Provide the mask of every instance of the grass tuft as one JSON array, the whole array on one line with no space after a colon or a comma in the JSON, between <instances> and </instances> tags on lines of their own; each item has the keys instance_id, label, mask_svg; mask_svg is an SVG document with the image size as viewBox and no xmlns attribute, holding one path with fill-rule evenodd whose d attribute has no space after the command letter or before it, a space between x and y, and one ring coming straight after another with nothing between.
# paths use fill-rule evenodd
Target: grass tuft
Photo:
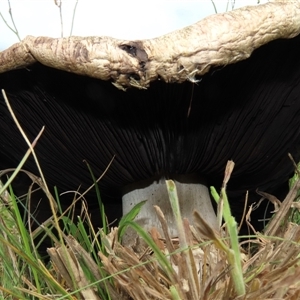
<instances>
[{"instance_id":1,"label":"grass tuft","mask_svg":"<svg viewBox=\"0 0 300 300\"><path fill-rule=\"evenodd\" d=\"M282 228L282 223L267 229L279 233L274 236L257 233L251 241L256 247L256 252L248 253L239 245L237 225L231 214L226 193L226 185L229 179L232 167L231 162L225 172L224 184L219 194L212 188L212 193L219 205L223 204L222 213L223 225L219 231L212 230L197 211L195 214L194 226L180 216L176 187L173 181L166 181L178 231L178 238L171 238L163 212L157 206L155 209L159 217L162 236L156 227L148 233L133 221L142 204L136 207L122 219L120 227L96 231L90 229L91 221L86 211L73 222L70 210L61 217L63 227L60 233L64 240L55 239L56 245L48 250L51 261L46 265L40 258L33 243L33 233L26 230L23 220L18 210L18 199L10 188L2 193L2 201L0 215L0 273L1 279L0 298L7 299L170 299L241 299L297 299L300 295L300 287L297 279L300 274L299 248L300 232L299 225L290 222ZM127 227L132 227L145 242L145 246L138 249L125 247L121 242L122 235ZM275 214L279 214L285 203L292 203L291 198L297 194L290 192ZM49 227L44 225L38 229L47 235L55 220L48 220ZM297 178L292 190L300 184Z\"/></svg>"},{"instance_id":2,"label":"grass tuft","mask_svg":"<svg viewBox=\"0 0 300 300\"><path fill-rule=\"evenodd\" d=\"M255 251L246 252L239 241L237 225L231 213L226 191L226 187L234 167L234 162L228 162L220 194L212 187L212 194L218 205L218 217L220 228L216 231L207 224L199 212L195 212L193 223L181 216L176 186L173 181L167 179L166 183L177 228L178 238L172 238L164 214L159 207L154 206L160 222L161 231L154 227L148 233L133 220L143 204L136 205L120 222L119 227L109 228L106 221L105 213L97 183L101 178L96 179L88 165L97 194L103 226L99 231L94 229L87 210L85 194L75 193L74 203L64 212L57 191L55 199L50 193L40 170L41 180L28 172L23 171L43 190L49 201L53 215L36 229L31 231L30 225L33 217L24 220L19 208L24 201L15 196L10 183L20 170L31 152L39 164L33 149L42 131L31 145L26 138L29 149L17 169L2 171L2 175L8 172L13 173L0 190L0 280L0 299L73 299L126 300L163 299L185 300L208 299L300 299L300 242L300 228L292 214L299 209L298 197L300 188L299 165L290 184L290 191L282 203L273 196L261 193L276 206L275 213L263 233L256 232L249 222L250 211L245 214L245 220L255 233L250 241L241 242L255 244ZM33 239L38 236L42 239L47 236L53 240L53 247L47 249L51 261L47 264L39 255ZM132 228L144 242L138 247L128 247L122 244L122 237L128 227ZM80 201L82 205L81 215L74 218L74 204ZM33 190L31 185L26 196L27 207L30 207ZM20 132L25 135L20 125L17 123ZM51 229L56 229L58 234L54 235ZM8 100L3 92L8 105Z\"/></svg>"}]
</instances>

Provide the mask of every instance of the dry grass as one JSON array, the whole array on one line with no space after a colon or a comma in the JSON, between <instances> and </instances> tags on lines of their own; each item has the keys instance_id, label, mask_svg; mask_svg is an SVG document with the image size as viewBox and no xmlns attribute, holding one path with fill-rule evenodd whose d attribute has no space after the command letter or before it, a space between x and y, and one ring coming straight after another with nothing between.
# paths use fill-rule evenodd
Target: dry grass
<instances>
[{"instance_id":1,"label":"dry grass","mask_svg":"<svg viewBox=\"0 0 300 300\"><path fill-rule=\"evenodd\" d=\"M256 232L250 242L244 240L235 252L229 226L223 226L219 232L212 230L196 211L192 227L186 219L176 218L179 235L176 239L170 237L167 223L159 207L155 207L160 220L161 231L154 227L149 233L144 232L139 226L128 218L127 225L138 231L140 238L132 249L121 244L119 234L125 229L115 227L107 234L102 229L92 235L88 249L91 249L100 236L101 243L95 258L87 248L71 235L66 236L61 232L64 242L57 242L57 246L47 250L51 259L51 264L47 266L24 248L17 248L22 242L22 236L17 237L15 225L8 229L7 222L1 212L0 217L0 239L2 244L0 248L3 262L10 265L10 269L0 268L0 273L11 272L11 278L17 276L18 287L7 288L0 284L0 293L8 299L30 299L28 295L35 299L97 299L127 300L162 299L182 300L215 299L300 299L300 257L300 226L289 221L292 209L299 206L295 200L300 189L299 178L293 185L285 200L281 203L271 195L267 195L276 205L276 212L263 234ZM225 172L224 192L232 170ZM245 218L251 228L249 217L250 211ZM49 220L53 225L59 221ZM246 246L251 243L251 250ZM240 267L241 273L237 272ZM162 237L159 232L163 232Z\"/></svg>"},{"instance_id":2,"label":"dry grass","mask_svg":"<svg viewBox=\"0 0 300 300\"><path fill-rule=\"evenodd\" d=\"M170 238L162 212L157 207L157 211L160 215L165 237L161 237L155 228L150 232L150 236L155 245L150 247L138 245L135 249L127 247L118 242L118 228L113 228L108 235L102 234L102 240L105 246L106 253L98 253L103 264L101 268L105 271L106 277L100 274L99 268L84 249L71 237L66 237L67 251L63 251L61 247L49 249L49 253L52 259L56 272L62 276L70 289L74 289L74 283L70 278L75 274L76 286L82 288L91 283L80 268L80 261L84 260L99 282L105 282L110 293L111 299L133 299L137 300L152 299L184 299L188 300L203 299L300 299L300 270L299 259L300 247L299 243L300 235L300 228L298 224L280 222L288 215L289 209L283 217L281 213L291 206L295 197L294 193L299 186L299 180L281 205L277 213L265 231L273 234L263 235L256 232L256 237L250 242L257 247L253 255L247 252L241 247L243 276L246 292L245 296L237 297L227 253L218 245L221 240L230 248L230 242L228 236L222 238L219 233L208 230L206 235L210 236L203 239L203 229L208 227L196 213L194 227L189 225L187 220L183 220L185 238L188 244L188 248L183 248L179 240ZM88 288L80 291L80 299L100 299L92 285ZM157 249L167 258L167 263L157 254ZM107 282L107 278L114 279Z\"/></svg>"},{"instance_id":3,"label":"dry grass","mask_svg":"<svg viewBox=\"0 0 300 300\"><path fill-rule=\"evenodd\" d=\"M291 213L291 207L298 206L294 201L300 188L300 180L297 180L284 201L280 203L276 202L278 206L277 211L263 234L256 232L255 237L251 240L252 250L246 250L248 241L243 241L244 247L240 246L239 253L241 257L242 280L245 287L245 295L238 296L230 254L232 254L232 241L226 228L216 232L211 229L199 215L195 212L193 226L184 218L177 226L181 227L183 234L176 239L172 239L168 232L168 225L160 208L156 206L156 211L160 219L163 237L155 227L149 234L141 230L135 223L128 220L128 224L138 231L141 237L134 248L129 248L120 243L118 228L113 228L107 235L102 229L96 235L101 236L102 250L98 252L98 262L93 259L90 253L72 236L64 236L65 246L61 242L55 247L48 249L51 260L51 265L46 267L39 259L35 262L38 276L49 282L56 287L55 293L42 292L44 288L38 289L33 280L20 270L25 266L17 263L20 259L20 251L7 245L6 252L14 263L14 274L19 274L24 287L18 287L24 294L34 296L38 299L106 299L120 300L131 299L137 300L152 299L180 299L184 300L211 299L300 299L300 268L299 259L300 247L299 243L300 235L300 226L288 221ZM13 291L6 291L0 286L4 296L6 292L13 294ZM12 235L16 236L16 227L11 227L14 231ZM100 289L104 291L105 297L99 293ZM27 255L24 261L29 260Z\"/></svg>"},{"instance_id":4,"label":"dry grass","mask_svg":"<svg viewBox=\"0 0 300 300\"><path fill-rule=\"evenodd\" d=\"M256 233L250 244L255 245L255 251L247 252L237 243L235 222L230 212L225 191L234 165L224 171L225 177L220 196L214 194L219 206L223 203L222 215L227 225L218 232L213 231L196 212L192 227L186 219L181 219L176 201L172 204L178 230L178 239L171 239L166 221L159 207L155 207L160 219L163 236L160 236L157 229L153 228L149 234L145 232L135 223L128 219L127 224L137 231L144 243L137 242L136 247L129 248L120 243L118 228L114 228L107 234L102 230L92 235L90 241L86 243L88 235L81 231L85 245L90 245L85 248L70 235L66 236L60 232L56 247L48 249L52 264L46 267L39 258L36 250L33 246L32 237L26 233L21 216L17 214L17 199L12 202L20 237L16 235L14 227L8 228L6 221L0 218L0 252L3 266L1 275L0 293L7 299L41 299L106 299L119 300L132 299L136 300L153 299L193 300L202 299L300 299L300 289L299 244L300 232L299 225L288 222L292 207L300 206L295 202L300 186L299 178L293 185L285 200L281 204L275 197L265 194L270 201L276 204L276 213L265 230L264 234ZM53 207L54 216L50 223L59 230L58 219L52 198L44 180L38 180ZM93 249L99 235L102 243L93 257L86 249ZM29 148L20 165L19 170L31 152L35 155L33 148L39 136L32 145L28 142ZM176 197L173 184L167 183L171 203ZM44 223L41 229L49 233ZM125 228L120 226L120 233ZM247 213L246 222L249 220Z\"/></svg>"}]
</instances>

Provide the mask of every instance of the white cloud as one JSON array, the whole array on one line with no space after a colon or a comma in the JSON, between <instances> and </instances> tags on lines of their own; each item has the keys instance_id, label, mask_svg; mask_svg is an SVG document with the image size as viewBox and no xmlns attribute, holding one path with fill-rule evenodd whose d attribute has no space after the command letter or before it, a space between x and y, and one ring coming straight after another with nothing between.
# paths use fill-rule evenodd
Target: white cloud
<instances>
[{"instance_id":1,"label":"white cloud","mask_svg":"<svg viewBox=\"0 0 300 300\"><path fill-rule=\"evenodd\" d=\"M124 39L138 39L155 37L188 25L198 21L206 16L215 13L211 0L183 0L179 1L171 0L116 0L112 1L106 0L78 0L78 4L76 12L73 30L73 35L99 35L97 36L106 35ZM13 16L21 38L23 38L27 35L59 37L61 32L59 13L58 7L54 5L54 0L10 0ZM64 35L68 36L70 32L74 7L76 0L63 0L62 5ZM10 31L5 24L0 18L0 51L6 48L18 41L16 35ZM8 3L4 0L0 0L0 11L7 22L12 25L8 11ZM255 5L258 0L236 0L235 8L246 5ZM216 5L219 12L226 11L227 0L215 0ZM234 0L229 0L230 4Z\"/></svg>"}]
</instances>

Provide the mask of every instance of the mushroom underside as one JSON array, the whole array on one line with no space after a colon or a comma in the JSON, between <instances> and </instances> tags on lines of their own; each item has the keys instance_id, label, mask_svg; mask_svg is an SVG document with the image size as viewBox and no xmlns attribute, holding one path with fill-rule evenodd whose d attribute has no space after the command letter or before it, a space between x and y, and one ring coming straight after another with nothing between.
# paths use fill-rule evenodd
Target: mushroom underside
<instances>
[{"instance_id":1,"label":"mushroom underside","mask_svg":"<svg viewBox=\"0 0 300 300\"><path fill-rule=\"evenodd\" d=\"M290 152L295 160L299 160L300 132L300 59L299 54L300 36L288 40L278 40L261 47L247 60L221 68L217 68L200 78L198 83L167 84L159 81L153 82L148 90L129 89L125 92L116 89L111 83L50 68L37 63L25 69L16 70L0 74L0 88L5 90L13 110L31 142L45 124L45 130L36 147L36 152L46 179L50 187L57 186L59 191L76 190L80 184L82 192L93 182L85 162L89 163L96 177L101 176L111 161L110 166L99 183L104 203L109 207L121 206L122 187L154 177L170 178L185 174L194 174L219 189L227 160L232 159L236 166L228 187L228 193L237 216L243 209L244 192L249 189L253 202L257 200L256 189L272 193L276 190L280 193L287 188L287 181L294 168L288 157ZM0 99L1 148L0 169L17 166L27 148L10 115L1 94ZM95 194L92 190L86 197L90 207L98 211ZM33 172L37 172L34 160L30 157L24 168ZM68 206L72 197L62 197L63 205ZM43 220L43 211L47 210L43 203L38 212Z\"/></svg>"}]
</instances>

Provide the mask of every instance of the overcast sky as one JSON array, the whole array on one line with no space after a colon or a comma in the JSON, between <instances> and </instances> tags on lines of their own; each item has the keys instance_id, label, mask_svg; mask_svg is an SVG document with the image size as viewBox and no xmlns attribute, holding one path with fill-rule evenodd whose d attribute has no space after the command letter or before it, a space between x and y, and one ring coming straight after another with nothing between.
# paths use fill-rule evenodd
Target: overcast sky
<instances>
[{"instance_id":1,"label":"overcast sky","mask_svg":"<svg viewBox=\"0 0 300 300\"><path fill-rule=\"evenodd\" d=\"M99 35L97 36L105 35L123 39L139 39L155 37L196 22L201 19L207 16L215 13L211 0L110 0L78 0L73 29L73 35L82 35L86 36ZM61 34L61 26L60 21L59 8L54 4L54 0L10 0L13 17L21 39L27 35L59 37ZM62 0L62 9L64 36L70 35L73 13L76 0ZM12 44L18 41L17 37L0 18L0 51L8 47ZM0 0L0 11L4 18L10 26L13 26L9 13L9 8L7 0ZM256 5L259 0L236 0L235 8L247 5ZM223 12L226 10L227 0L214 0L218 12ZM228 0L230 9L232 0ZM260 3L264 3L269 0L261 0Z\"/></svg>"}]
</instances>

